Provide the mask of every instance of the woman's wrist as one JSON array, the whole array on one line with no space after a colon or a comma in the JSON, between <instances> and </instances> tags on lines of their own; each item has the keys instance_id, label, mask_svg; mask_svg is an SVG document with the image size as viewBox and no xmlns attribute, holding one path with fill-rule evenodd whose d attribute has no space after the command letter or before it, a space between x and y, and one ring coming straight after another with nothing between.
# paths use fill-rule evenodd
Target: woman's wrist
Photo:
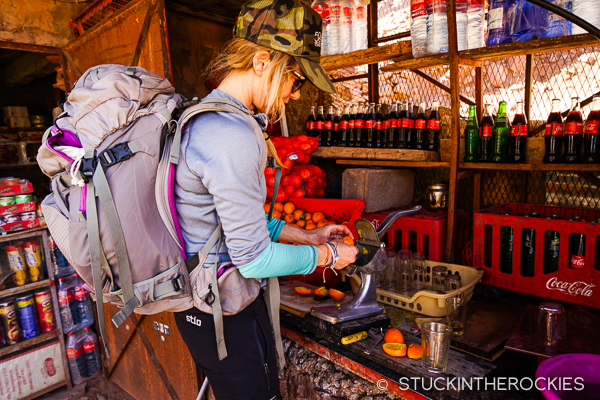
<instances>
[{"instance_id":1,"label":"woman's wrist","mask_svg":"<svg viewBox=\"0 0 600 400\"><path fill-rule=\"evenodd\" d=\"M329 254L328 246L324 244L320 244L315 246L317 250L318 256L317 262L317 266L321 266L325 264L328 260L328 252Z\"/></svg>"}]
</instances>

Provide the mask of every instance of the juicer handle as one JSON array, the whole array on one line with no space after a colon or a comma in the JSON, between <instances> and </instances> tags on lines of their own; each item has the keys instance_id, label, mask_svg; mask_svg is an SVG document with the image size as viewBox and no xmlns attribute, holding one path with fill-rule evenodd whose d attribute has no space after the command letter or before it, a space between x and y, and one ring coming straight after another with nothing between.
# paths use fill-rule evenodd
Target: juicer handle
<instances>
[{"instance_id":1,"label":"juicer handle","mask_svg":"<svg viewBox=\"0 0 600 400\"><path fill-rule=\"evenodd\" d=\"M383 239L382 238L396 220L404 216L410 215L419 212L422 208L421 204L414 207L406 210L395 211L389 214L379 226L376 231L379 240Z\"/></svg>"}]
</instances>

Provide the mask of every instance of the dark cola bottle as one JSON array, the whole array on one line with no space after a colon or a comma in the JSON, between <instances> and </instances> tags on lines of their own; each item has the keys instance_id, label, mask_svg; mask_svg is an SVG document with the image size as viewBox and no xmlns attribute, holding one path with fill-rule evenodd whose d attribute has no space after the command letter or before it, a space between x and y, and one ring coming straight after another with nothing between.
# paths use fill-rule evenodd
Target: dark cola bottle
<instances>
[{"instance_id":1,"label":"dark cola bottle","mask_svg":"<svg viewBox=\"0 0 600 400\"><path fill-rule=\"evenodd\" d=\"M427 122L427 131L426 146L426 150L435 151L439 151L440 145L440 124L439 103L436 101L432 101L432 108L430 111Z\"/></svg>"},{"instance_id":2,"label":"dark cola bottle","mask_svg":"<svg viewBox=\"0 0 600 400\"><path fill-rule=\"evenodd\" d=\"M526 149L528 130L527 120L524 114L524 102L517 102L517 110L509 132L508 143L508 162L515 163L526 163Z\"/></svg>"},{"instance_id":3,"label":"dark cola bottle","mask_svg":"<svg viewBox=\"0 0 600 400\"><path fill-rule=\"evenodd\" d=\"M376 120L375 129L375 142L373 147L380 148L385 147L383 146L384 140L384 117L382 111L382 105L377 103L375 110L375 122Z\"/></svg>"},{"instance_id":4,"label":"dark cola bottle","mask_svg":"<svg viewBox=\"0 0 600 400\"><path fill-rule=\"evenodd\" d=\"M549 114L545 128L545 151L543 161L545 163L558 163L562 162L563 138L563 122L560 109L561 103L561 99L553 99L551 113Z\"/></svg>"},{"instance_id":5,"label":"dark cola bottle","mask_svg":"<svg viewBox=\"0 0 600 400\"><path fill-rule=\"evenodd\" d=\"M315 106L312 106L311 109L310 113L308 117L307 124L306 135L310 137L315 137L314 133L315 129L316 118L315 113Z\"/></svg>"},{"instance_id":6,"label":"dark cola bottle","mask_svg":"<svg viewBox=\"0 0 600 400\"><path fill-rule=\"evenodd\" d=\"M565 120L564 133L564 162L569 163L581 163L582 147L583 125L583 119L580 110L579 97L573 97L570 112Z\"/></svg>"},{"instance_id":7,"label":"dark cola bottle","mask_svg":"<svg viewBox=\"0 0 600 400\"><path fill-rule=\"evenodd\" d=\"M398 117L399 119L398 110L398 103L392 103L389 115L387 133L387 148L397 148L398 136Z\"/></svg>"},{"instance_id":8,"label":"dark cola bottle","mask_svg":"<svg viewBox=\"0 0 600 400\"><path fill-rule=\"evenodd\" d=\"M365 125L366 143L366 147L376 147L376 122L375 103L370 103L368 110L365 115Z\"/></svg>"},{"instance_id":9,"label":"dark cola bottle","mask_svg":"<svg viewBox=\"0 0 600 400\"><path fill-rule=\"evenodd\" d=\"M582 161L585 163L598 163L600 160L600 154L597 146L599 129L600 119L600 97L596 95L593 99L591 114L589 115L585 125L583 139L583 150Z\"/></svg>"},{"instance_id":10,"label":"dark cola bottle","mask_svg":"<svg viewBox=\"0 0 600 400\"><path fill-rule=\"evenodd\" d=\"M355 135L354 128L355 130L356 108L356 104L350 104L349 111L348 122L347 135L346 146L350 147L354 147L355 145Z\"/></svg>"},{"instance_id":11,"label":"dark cola bottle","mask_svg":"<svg viewBox=\"0 0 600 400\"><path fill-rule=\"evenodd\" d=\"M409 130L407 130L406 145L406 149L414 149L416 145L415 143L416 141L415 117L413 104L410 102L407 103L408 111L408 124Z\"/></svg>"},{"instance_id":12,"label":"dark cola bottle","mask_svg":"<svg viewBox=\"0 0 600 400\"><path fill-rule=\"evenodd\" d=\"M315 135L318 139L318 145L320 146L324 146L323 134L324 124L324 107L319 105L318 109L318 113L315 122Z\"/></svg>"},{"instance_id":13,"label":"dark cola bottle","mask_svg":"<svg viewBox=\"0 0 600 400\"><path fill-rule=\"evenodd\" d=\"M367 147L366 142L367 144L366 138L365 107L362 103L358 105L355 120L355 147Z\"/></svg>"},{"instance_id":14,"label":"dark cola bottle","mask_svg":"<svg viewBox=\"0 0 600 400\"><path fill-rule=\"evenodd\" d=\"M335 108L333 120L333 133L332 138L333 136L332 142L332 146L337 146L338 141L340 132L339 131L340 124L341 120L340 111L339 109Z\"/></svg>"},{"instance_id":15,"label":"dark cola bottle","mask_svg":"<svg viewBox=\"0 0 600 400\"><path fill-rule=\"evenodd\" d=\"M408 106L409 102L403 100L401 109L398 115L397 128L394 144L394 148L405 149L409 148L408 141L410 138L410 123Z\"/></svg>"},{"instance_id":16,"label":"dark cola bottle","mask_svg":"<svg viewBox=\"0 0 600 400\"><path fill-rule=\"evenodd\" d=\"M329 106L327 114L325 120L324 125L322 142L324 146L333 146L333 136L334 128L333 124L334 114L334 106Z\"/></svg>"},{"instance_id":17,"label":"dark cola bottle","mask_svg":"<svg viewBox=\"0 0 600 400\"><path fill-rule=\"evenodd\" d=\"M493 117L490 111L492 105L488 104L485 104L483 110L483 115L480 126L479 143L479 162L491 162L492 153L493 137L492 133L493 129L494 121Z\"/></svg>"},{"instance_id":18,"label":"dark cola bottle","mask_svg":"<svg viewBox=\"0 0 600 400\"><path fill-rule=\"evenodd\" d=\"M424 150L426 149L427 129L426 130L427 122L427 118L425 112L425 103L420 101L418 111L415 123L415 136L414 147L415 149Z\"/></svg>"},{"instance_id":19,"label":"dark cola bottle","mask_svg":"<svg viewBox=\"0 0 600 400\"><path fill-rule=\"evenodd\" d=\"M350 111L349 110L349 105L344 105L343 113L340 119L339 127L337 137L337 146L346 147L348 142L348 133L349 127L348 129L349 115Z\"/></svg>"}]
</instances>

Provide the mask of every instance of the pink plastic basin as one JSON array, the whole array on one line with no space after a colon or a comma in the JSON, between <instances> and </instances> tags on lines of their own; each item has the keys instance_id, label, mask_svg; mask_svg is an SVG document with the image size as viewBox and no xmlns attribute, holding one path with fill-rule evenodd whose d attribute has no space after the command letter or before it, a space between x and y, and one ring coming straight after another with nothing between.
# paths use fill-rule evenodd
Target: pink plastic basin
<instances>
[{"instance_id":1,"label":"pink plastic basin","mask_svg":"<svg viewBox=\"0 0 600 400\"><path fill-rule=\"evenodd\" d=\"M546 378L538 382L538 387L543 388L541 392L547 400L583 400L600 398L600 355L579 353L580 354L566 354L553 357L546 360L539 365L536 371L536 378ZM569 382L572 390L559 390L558 386L560 378L572 378ZM554 381L554 387L549 386L548 384L552 378L559 378ZM583 380L574 381L575 378L582 378ZM580 389L583 384L583 390L575 390L576 388Z\"/></svg>"}]
</instances>

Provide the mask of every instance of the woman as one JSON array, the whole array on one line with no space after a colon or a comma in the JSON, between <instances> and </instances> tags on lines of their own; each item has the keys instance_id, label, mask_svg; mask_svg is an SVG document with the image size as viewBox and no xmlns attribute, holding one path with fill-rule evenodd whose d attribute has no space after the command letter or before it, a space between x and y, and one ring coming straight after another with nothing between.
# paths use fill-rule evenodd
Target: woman
<instances>
[{"instance_id":1,"label":"woman","mask_svg":"<svg viewBox=\"0 0 600 400\"><path fill-rule=\"evenodd\" d=\"M181 159L176 172L176 206L187 252L190 256L200 250L218 223L222 223L225 239L217 258L215 246L205 263L233 264L246 279L312 273L317 265L329 265L339 270L354 261L358 250L338 240L342 236L351 234L347 226L329 225L308 231L276 219L268 222L263 209L266 197L266 187L260 156L264 141L258 142L250 122L239 114L223 112L207 112L194 117L186 128L181 146ZM268 118L273 122L279 118L287 102L300 98L300 88L307 80L328 93L336 90L319 64L321 19L315 11L296 0L262 1L247 2L242 9L232 39L208 67L208 81L219 86L206 97L224 99L252 112L257 123L265 130ZM195 308L175 314L178 328L197 365L207 376L217 399L279 399L279 387L274 338L262 292L251 304L237 314L223 317L224 333L228 356L220 361L217 352L213 316ZM277 243L279 241L302 244L294 246ZM335 242L335 249L324 242Z\"/></svg>"}]
</instances>

